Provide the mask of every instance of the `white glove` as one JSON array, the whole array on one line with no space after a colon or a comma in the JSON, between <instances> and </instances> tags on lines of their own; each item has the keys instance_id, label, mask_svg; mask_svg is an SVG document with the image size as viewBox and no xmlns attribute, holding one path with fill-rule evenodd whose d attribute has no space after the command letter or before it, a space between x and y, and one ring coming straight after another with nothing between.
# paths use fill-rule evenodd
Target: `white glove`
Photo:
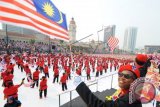
<instances>
[{"instance_id":1,"label":"white glove","mask_svg":"<svg viewBox=\"0 0 160 107\"><path fill-rule=\"evenodd\" d=\"M77 87L82 81L81 76L75 76L74 79L73 84Z\"/></svg>"}]
</instances>

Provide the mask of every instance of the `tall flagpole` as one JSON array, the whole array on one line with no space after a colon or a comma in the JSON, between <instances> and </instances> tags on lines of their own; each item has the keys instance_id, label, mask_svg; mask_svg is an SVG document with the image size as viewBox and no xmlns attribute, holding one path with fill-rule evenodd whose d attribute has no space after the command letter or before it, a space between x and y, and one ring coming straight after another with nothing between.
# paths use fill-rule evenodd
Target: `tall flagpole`
<instances>
[{"instance_id":1,"label":"tall flagpole","mask_svg":"<svg viewBox=\"0 0 160 107\"><path fill-rule=\"evenodd\" d=\"M50 41L50 35L49 38L49 53L51 53Z\"/></svg>"},{"instance_id":2,"label":"tall flagpole","mask_svg":"<svg viewBox=\"0 0 160 107\"><path fill-rule=\"evenodd\" d=\"M8 55L8 50L9 46L8 48L9 41L8 34L7 23L6 26L6 30L5 28L6 34L6 49Z\"/></svg>"}]
</instances>

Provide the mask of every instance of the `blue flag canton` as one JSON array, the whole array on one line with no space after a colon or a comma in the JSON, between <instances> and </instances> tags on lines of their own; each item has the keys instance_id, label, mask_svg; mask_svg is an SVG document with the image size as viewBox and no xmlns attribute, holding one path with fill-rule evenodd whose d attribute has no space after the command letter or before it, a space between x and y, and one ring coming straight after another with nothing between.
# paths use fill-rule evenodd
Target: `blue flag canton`
<instances>
[{"instance_id":1,"label":"blue flag canton","mask_svg":"<svg viewBox=\"0 0 160 107\"><path fill-rule=\"evenodd\" d=\"M51 20L55 22L65 29L67 30L67 27L66 18L65 14L64 14L56 8L56 6L49 0L33 0L34 5L38 13L42 14L42 15Z\"/></svg>"}]
</instances>

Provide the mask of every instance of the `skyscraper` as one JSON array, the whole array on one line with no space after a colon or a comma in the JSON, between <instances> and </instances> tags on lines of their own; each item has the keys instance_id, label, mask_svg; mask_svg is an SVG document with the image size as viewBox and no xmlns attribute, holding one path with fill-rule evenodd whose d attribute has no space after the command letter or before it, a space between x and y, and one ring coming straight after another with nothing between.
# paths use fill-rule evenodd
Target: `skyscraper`
<instances>
[{"instance_id":1,"label":"skyscraper","mask_svg":"<svg viewBox=\"0 0 160 107\"><path fill-rule=\"evenodd\" d=\"M25 28L20 27L12 25L7 24L7 31L10 32L15 32L21 34L32 35L36 33L36 31ZM2 29L5 30L6 30L6 24L2 24Z\"/></svg>"},{"instance_id":2,"label":"skyscraper","mask_svg":"<svg viewBox=\"0 0 160 107\"><path fill-rule=\"evenodd\" d=\"M104 28L104 41L103 39L104 43L104 47L107 48L108 48L107 42L108 42L109 37L114 36L115 36L115 32L116 26L115 25L111 25Z\"/></svg>"},{"instance_id":3,"label":"skyscraper","mask_svg":"<svg viewBox=\"0 0 160 107\"><path fill-rule=\"evenodd\" d=\"M69 30L70 42L75 42L76 40L76 24L74 20L74 18L72 18L69 25Z\"/></svg>"},{"instance_id":4,"label":"skyscraper","mask_svg":"<svg viewBox=\"0 0 160 107\"><path fill-rule=\"evenodd\" d=\"M128 27L125 31L124 37L124 41L123 48L124 50L130 52L134 52L135 50L136 41L137 35L137 28L135 27Z\"/></svg>"},{"instance_id":5,"label":"skyscraper","mask_svg":"<svg viewBox=\"0 0 160 107\"><path fill-rule=\"evenodd\" d=\"M25 41L26 40L27 41L31 39L33 39L37 38L36 41L48 41L46 40L45 40L47 35L45 35L36 31L25 28L20 27L8 24L7 23L7 27L6 27L6 24L2 24L2 30L5 31L6 31L6 28L7 28L7 33L8 32L12 32L18 34L19 34L24 37L28 39L22 40ZM13 37L9 36L9 39L17 40L21 39L17 36L11 36ZM29 35L32 37L34 38L30 38Z\"/></svg>"}]
</instances>

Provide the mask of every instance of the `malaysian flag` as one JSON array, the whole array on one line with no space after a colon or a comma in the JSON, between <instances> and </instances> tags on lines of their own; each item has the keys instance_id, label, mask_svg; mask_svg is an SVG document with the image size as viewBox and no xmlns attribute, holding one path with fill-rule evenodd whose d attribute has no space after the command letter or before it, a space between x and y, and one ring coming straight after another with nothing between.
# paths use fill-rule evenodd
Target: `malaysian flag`
<instances>
[{"instance_id":1,"label":"malaysian flag","mask_svg":"<svg viewBox=\"0 0 160 107\"><path fill-rule=\"evenodd\" d=\"M14 25L30 29L38 31L51 37L52 38L56 38L62 40L68 41L69 39L66 21L66 16L62 12L58 10L54 4L49 0L0 0L0 21L3 23L11 24Z\"/></svg>"}]
</instances>

